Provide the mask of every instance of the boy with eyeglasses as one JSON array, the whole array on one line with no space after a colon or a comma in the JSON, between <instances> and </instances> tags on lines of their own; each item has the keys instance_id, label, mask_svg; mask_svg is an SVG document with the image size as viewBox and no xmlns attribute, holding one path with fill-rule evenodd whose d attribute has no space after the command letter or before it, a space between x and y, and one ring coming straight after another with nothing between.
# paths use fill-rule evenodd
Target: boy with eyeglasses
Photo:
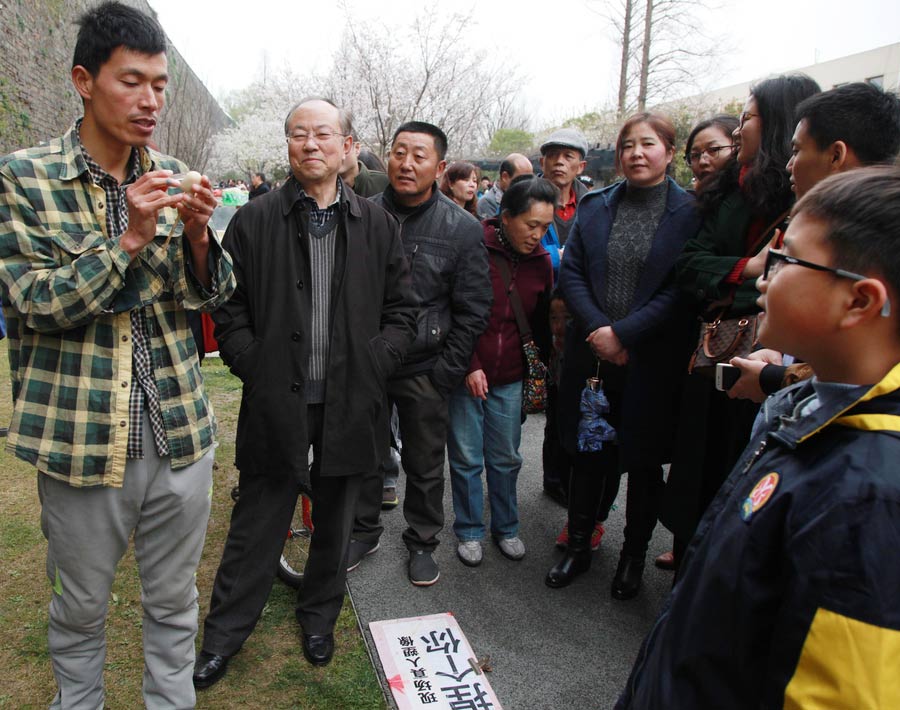
<instances>
[{"instance_id":1,"label":"boy with eyeglasses","mask_svg":"<svg viewBox=\"0 0 900 710\"><path fill-rule=\"evenodd\" d=\"M900 169L874 166L826 178L795 205L782 250L771 252L767 272L759 281L763 343L796 354L812 365L817 377L779 392L763 404L750 444L706 513L686 553L677 585L644 645L617 708L899 707L900 689L895 670L900 640L900 569L894 557L900 533L900 318L892 307L900 296L900 254L897 227L900 222Z\"/></svg>"}]
</instances>

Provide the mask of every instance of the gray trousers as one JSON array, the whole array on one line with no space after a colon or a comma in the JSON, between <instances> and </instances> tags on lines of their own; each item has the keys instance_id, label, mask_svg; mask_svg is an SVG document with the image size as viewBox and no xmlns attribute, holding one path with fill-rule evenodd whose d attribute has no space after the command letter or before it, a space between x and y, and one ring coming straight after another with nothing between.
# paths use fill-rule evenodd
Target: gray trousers
<instances>
[{"instance_id":1,"label":"gray trousers","mask_svg":"<svg viewBox=\"0 0 900 710\"><path fill-rule=\"evenodd\" d=\"M103 673L106 651L105 626L110 592L118 562L125 553L132 532L142 588L144 666L142 695L147 708L194 708L195 698L192 676L198 609L195 574L202 550L210 510L213 450L187 468L172 472L168 457L158 458L146 414L144 424L144 459L127 461L122 488L76 488L38 473L42 531L48 542L47 573L53 590L49 610L49 651L58 690L50 708L94 709L104 707Z\"/></svg>"}]
</instances>

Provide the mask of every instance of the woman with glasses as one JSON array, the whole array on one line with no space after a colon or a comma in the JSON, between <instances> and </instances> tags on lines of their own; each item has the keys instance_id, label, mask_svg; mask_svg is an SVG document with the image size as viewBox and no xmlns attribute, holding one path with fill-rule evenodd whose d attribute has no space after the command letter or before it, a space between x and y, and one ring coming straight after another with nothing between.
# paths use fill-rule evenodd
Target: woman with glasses
<instances>
[{"instance_id":1,"label":"woman with glasses","mask_svg":"<svg viewBox=\"0 0 900 710\"><path fill-rule=\"evenodd\" d=\"M736 170L737 162L732 160L736 148L732 134L738 127L738 119L729 115L720 114L700 122L694 126L686 143L684 158L693 175L692 187L700 192L704 180L726 167L733 166Z\"/></svg>"},{"instance_id":2,"label":"woman with glasses","mask_svg":"<svg viewBox=\"0 0 900 710\"><path fill-rule=\"evenodd\" d=\"M680 314L673 268L685 242L700 226L693 199L666 174L675 154L675 130L667 117L643 112L628 119L618 134L615 165L625 179L608 188L588 193L579 205L560 268L560 290L572 316L566 332L559 397L559 419L562 442L574 458L568 498L568 546L564 555L545 577L548 587L564 587L591 566L591 539L600 502L609 486L618 486L620 473L628 472L625 539L610 591L614 599L632 599L639 592L647 547L656 523L658 504L664 486L662 464L669 459L679 364L671 355L686 328L684 316ZM600 377L611 408L606 417L618 433L616 442L605 441L600 451L579 445L580 401L587 377Z\"/></svg>"},{"instance_id":3,"label":"woman with glasses","mask_svg":"<svg viewBox=\"0 0 900 710\"><path fill-rule=\"evenodd\" d=\"M721 171L726 171L720 180L732 184L736 184L739 165L734 158L736 148L732 134L738 127L738 118L723 113L701 121L692 128L686 143L684 157L685 162L692 172L691 186L699 196L715 182L715 176ZM675 568L674 552L669 550L656 557L655 565L662 569L671 570Z\"/></svg>"},{"instance_id":4,"label":"woman with glasses","mask_svg":"<svg viewBox=\"0 0 900 710\"><path fill-rule=\"evenodd\" d=\"M794 111L802 100L820 91L815 81L802 74L777 76L760 82L752 88L733 134L735 164L703 179L703 187L697 196L704 222L697 236L689 241L677 263L677 281L684 296L692 302L699 319L732 318L759 313L755 279L762 274L769 245L794 200L786 165L791 155L791 139L795 128ZM746 400L730 400L725 392L716 391L712 377L693 373L686 378L675 450L659 520L675 534L675 561L677 565L705 509L736 462L747 441L758 406ZM696 344L700 324L695 322L690 336Z\"/></svg>"}]
</instances>

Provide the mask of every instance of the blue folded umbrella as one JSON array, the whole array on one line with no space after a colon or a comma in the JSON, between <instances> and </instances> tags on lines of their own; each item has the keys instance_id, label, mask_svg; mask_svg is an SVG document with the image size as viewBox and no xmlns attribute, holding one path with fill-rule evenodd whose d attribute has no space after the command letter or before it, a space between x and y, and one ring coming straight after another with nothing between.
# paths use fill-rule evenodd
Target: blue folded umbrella
<instances>
[{"instance_id":1,"label":"blue folded umbrella","mask_svg":"<svg viewBox=\"0 0 900 710\"><path fill-rule=\"evenodd\" d=\"M578 426L577 446L580 452L594 452L602 450L604 442L613 442L617 439L616 431L602 415L608 413L610 408L608 400L602 388L602 383L598 378L592 377L587 380L587 384L582 392L580 406L581 417Z\"/></svg>"}]
</instances>

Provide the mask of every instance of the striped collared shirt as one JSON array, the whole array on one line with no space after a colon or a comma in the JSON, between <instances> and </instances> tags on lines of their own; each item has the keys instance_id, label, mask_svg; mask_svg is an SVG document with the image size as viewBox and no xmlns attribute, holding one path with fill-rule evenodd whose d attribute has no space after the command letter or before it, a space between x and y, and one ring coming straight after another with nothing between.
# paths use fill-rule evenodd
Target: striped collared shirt
<instances>
[{"instance_id":1,"label":"striped collared shirt","mask_svg":"<svg viewBox=\"0 0 900 710\"><path fill-rule=\"evenodd\" d=\"M320 208L316 200L307 194L298 183L298 192L301 200L305 202L309 210L309 252L311 285L313 296L313 305L311 323L311 350L309 358L309 380L307 384L306 398L309 404L320 404L325 402L327 369L329 358L329 346L330 340L329 317L331 306L331 286L334 264L334 255L338 222L335 218L342 195L342 182L338 179L335 199L326 208Z\"/></svg>"},{"instance_id":2,"label":"striped collared shirt","mask_svg":"<svg viewBox=\"0 0 900 710\"><path fill-rule=\"evenodd\" d=\"M211 234L212 285L208 293L188 273L184 240L176 237L165 250L163 244L178 215L174 207L160 210L156 237L133 261L108 229L106 191L92 181L74 126L65 135L44 146L19 151L0 160L0 279L7 322L14 407L7 448L42 472L74 486L121 486L126 463L133 364L131 312L137 309L143 313L172 468L180 469L201 458L213 443L214 419L202 382L194 343L184 309L212 310L225 302L236 286L230 259ZM179 161L139 148L140 174L156 169L187 170Z\"/></svg>"},{"instance_id":3,"label":"striped collared shirt","mask_svg":"<svg viewBox=\"0 0 900 710\"><path fill-rule=\"evenodd\" d=\"M298 182L297 189L301 200L305 202L309 209L309 221L319 227L323 226L333 217L335 210L339 205L342 195L342 184L341 180L337 180L337 190L335 198L330 205L324 208L320 208L316 200L305 192Z\"/></svg>"},{"instance_id":4,"label":"striped collared shirt","mask_svg":"<svg viewBox=\"0 0 900 710\"><path fill-rule=\"evenodd\" d=\"M129 414L129 434L127 450L127 458L143 458L143 409L146 404L157 453L162 457L169 454L159 401L159 393L155 383L149 349L149 341L143 309L137 308L130 312L133 343L133 375L130 391ZM80 120L75 123L79 135L79 145L93 182L103 188L106 198L106 219L107 233L110 237L118 238L128 229L128 215L126 188L139 177L140 160L137 150L133 149L126 171L126 180L121 184L91 157L80 140Z\"/></svg>"}]
</instances>

